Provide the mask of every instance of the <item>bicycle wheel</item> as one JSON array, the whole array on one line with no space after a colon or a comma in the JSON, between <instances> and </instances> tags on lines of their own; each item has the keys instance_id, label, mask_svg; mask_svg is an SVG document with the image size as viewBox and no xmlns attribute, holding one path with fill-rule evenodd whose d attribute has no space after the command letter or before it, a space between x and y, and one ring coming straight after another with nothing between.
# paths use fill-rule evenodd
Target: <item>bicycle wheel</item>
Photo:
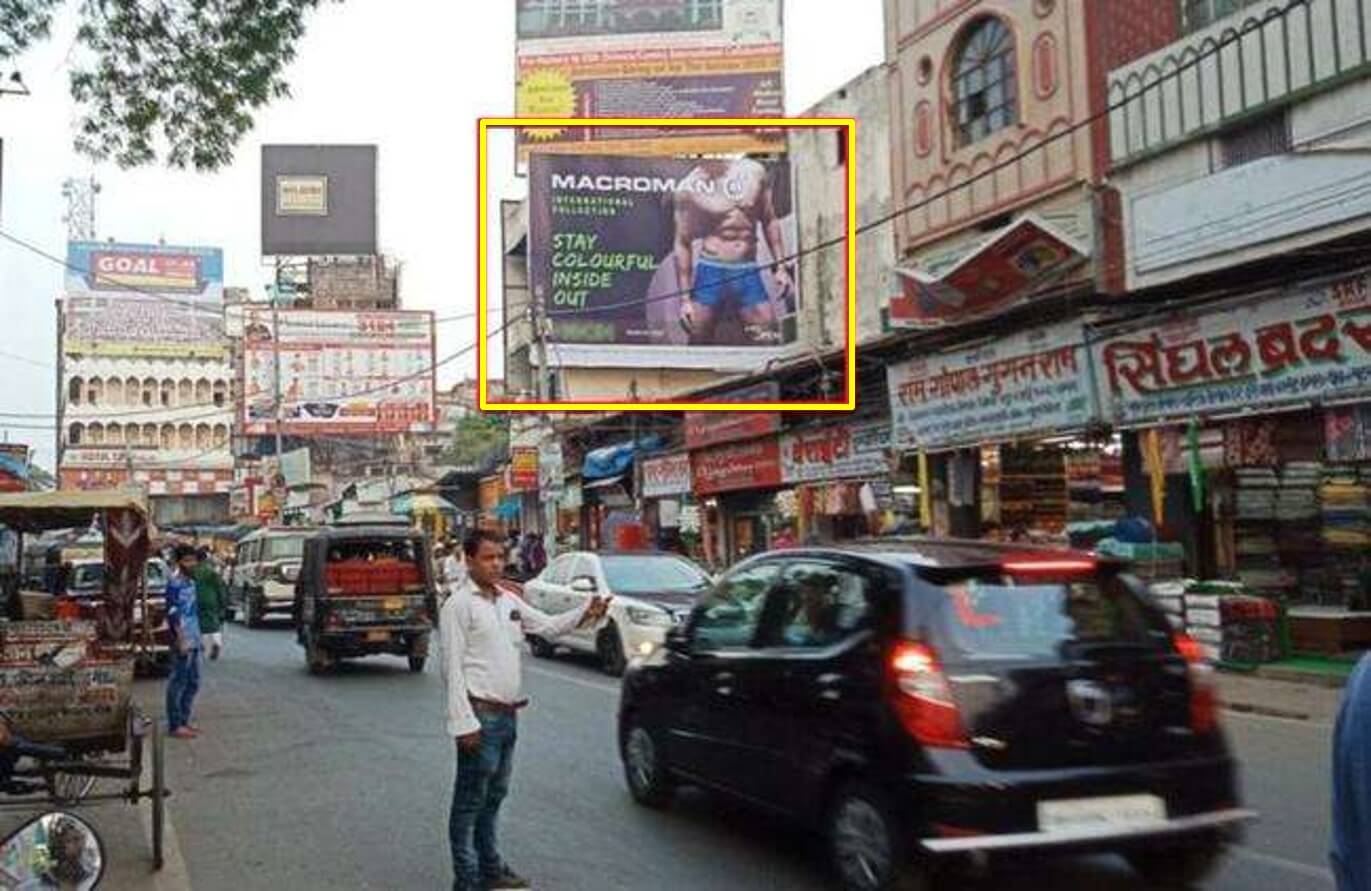
<instances>
[{"instance_id":1,"label":"bicycle wheel","mask_svg":"<svg viewBox=\"0 0 1371 891\"><path fill-rule=\"evenodd\" d=\"M164 737L158 724L153 724L151 733L152 739L152 845L154 871L160 871L164 865L164 855L163 846L164 840L165 800L166 796L164 766Z\"/></svg>"}]
</instances>

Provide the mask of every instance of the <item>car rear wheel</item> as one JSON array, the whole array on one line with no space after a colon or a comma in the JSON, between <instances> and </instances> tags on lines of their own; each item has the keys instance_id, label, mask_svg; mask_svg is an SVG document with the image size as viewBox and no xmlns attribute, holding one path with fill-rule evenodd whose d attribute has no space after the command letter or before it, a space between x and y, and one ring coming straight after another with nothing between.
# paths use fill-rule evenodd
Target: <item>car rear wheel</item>
<instances>
[{"instance_id":1,"label":"car rear wheel","mask_svg":"<svg viewBox=\"0 0 1371 891\"><path fill-rule=\"evenodd\" d=\"M556 648L551 643L540 637L529 635L528 640L532 654L535 658L549 658L553 656Z\"/></svg>"},{"instance_id":2,"label":"car rear wheel","mask_svg":"<svg viewBox=\"0 0 1371 891\"><path fill-rule=\"evenodd\" d=\"M1130 852L1125 855L1130 865L1146 882L1149 888L1166 889L1185 889L1197 887L1216 872L1225 857L1226 849L1223 843L1215 838L1179 846L1164 846Z\"/></svg>"},{"instance_id":3,"label":"car rear wheel","mask_svg":"<svg viewBox=\"0 0 1371 891\"><path fill-rule=\"evenodd\" d=\"M622 640L616 625L612 622L598 634L596 648L600 661L602 670L608 675L616 677L622 676L627 666L627 661L624 651Z\"/></svg>"},{"instance_id":4,"label":"car rear wheel","mask_svg":"<svg viewBox=\"0 0 1371 891\"><path fill-rule=\"evenodd\" d=\"M897 888L903 891L921 891L930 887L926 875L905 870L898 826L880 793L866 783L850 783L839 790L832 799L827 816L827 837L831 866L844 891L886 891Z\"/></svg>"},{"instance_id":5,"label":"car rear wheel","mask_svg":"<svg viewBox=\"0 0 1371 891\"><path fill-rule=\"evenodd\" d=\"M635 722L628 727L624 738L621 755L627 784L634 800L645 807L662 808L669 804L674 794L675 786L663 759L655 738L647 728Z\"/></svg>"}]
</instances>

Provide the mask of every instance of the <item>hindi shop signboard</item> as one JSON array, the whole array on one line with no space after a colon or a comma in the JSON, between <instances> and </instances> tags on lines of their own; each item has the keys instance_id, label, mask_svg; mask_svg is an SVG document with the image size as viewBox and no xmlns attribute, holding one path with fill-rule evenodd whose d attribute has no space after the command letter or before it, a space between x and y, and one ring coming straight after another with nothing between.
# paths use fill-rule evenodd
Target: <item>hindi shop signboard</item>
<instances>
[{"instance_id":1,"label":"hindi shop signboard","mask_svg":"<svg viewBox=\"0 0 1371 891\"><path fill-rule=\"evenodd\" d=\"M773 265L773 258L792 256L796 247L788 161L767 161L535 155L530 172L529 265L532 290L550 321L561 365L593 367L622 365L627 352L637 347L654 366L754 368L787 343L800 300L791 269ZM685 270L679 269L677 247L683 244L697 245Z\"/></svg>"},{"instance_id":2,"label":"hindi shop signboard","mask_svg":"<svg viewBox=\"0 0 1371 891\"><path fill-rule=\"evenodd\" d=\"M1371 394L1371 273L1363 272L1331 283L1294 288L1280 296L1266 295L1205 313L1174 317L1104 337L1094 346L1101 401L1114 423L1126 423L1200 415L1317 399L1321 400Z\"/></svg>"},{"instance_id":3,"label":"hindi shop signboard","mask_svg":"<svg viewBox=\"0 0 1371 891\"><path fill-rule=\"evenodd\" d=\"M668 497L689 493L691 489L691 465L689 453L681 452L676 454L644 460L642 464L642 472L643 498Z\"/></svg>"},{"instance_id":4,"label":"hindi shop signboard","mask_svg":"<svg viewBox=\"0 0 1371 891\"><path fill-rule=\"evenodd\" d=\"M779 118L784 116L782 0L599 0L574 13L567 4L533 0L517 0L516 112L519 117L597 118ZM521 163L532 150L595 153L637 151L652 154L785 151L784 138L779 133L745 128L590 128L526 128L517 134Z\"/></svg>"},{"instance_id":5,"label":"hindi shop signboard","mask_svg":"<svg viewBox=\"0 0 1371 891\"><path fill-rule=\"evenodd\" d=\"M1094 417L1094 403L1082 324L1073 323L1019 333L978 348L907 361L888 368L888 376L895 444L923 448L941 448L1082 427Z\"/></svg>"},{"instance_id":6,"label":"hindi shop signboard","mask_svg":"<svg viewBox=\"0 0 1371 891\"><path fill-rule=\"evenodd\" d=\"M694 492L704 495L743 490L774 488L782 485L782 471L779 442L774 436L745 442L729 444L691 453Z\"/></svg>"},{"instance_id":7,"label":"hindi shop signboard","mask_svg":"<svg viewBox=\"0 0 1371 891\"><path fill-rule=\"evenodd\" d=\"M785 434L781 439L782 477L786 484L859 477L883 477L890 472L886 454L892 443L892 429L888 421L858 424L839 424Z\"/></svg>"},{"instance_id":8,"label":"hindi shop signboard","mask_svg":"<svg viewBox=\"0 0 1371 891\"><path fill-rule=\"evenodd\" d=\"M243 354L244 396L243 432L247 435L268 435L275 430L275 356L279 349L284 413L283 434L294 436L372 435L405 432L423 432L431 427L434 408L433 315L419 311L361 311L281 310L279 344L273 344L275 328L271 308L253 306L246 311Z\"/></svg>"},{"instance_id":9,"label":"hindi shop signboard","mask_svg":"<svg viewBox=\"0 0 1371 891\"><path fill-rule=\"evenodd\" d=\"M539 451L536 446L517 446L511 448L508 492L535 492L539 490L540 480L540 462Z\"/></svg>"},{"instance_id":10,"label":"hindi shop signboard","mask_svg":"<svg viewBox=\"0 0 1371 891\"><path fill-rule=\"evenodd\" d=\"M704 411L684 413L684 435L687 448L694 449L763 436L779 431L781 426L781 415L777 412L739 412ZM780 398L779 382L770 381L728 392L718 399L722 402L777 402Z\"/></svg>"}]
</instances>

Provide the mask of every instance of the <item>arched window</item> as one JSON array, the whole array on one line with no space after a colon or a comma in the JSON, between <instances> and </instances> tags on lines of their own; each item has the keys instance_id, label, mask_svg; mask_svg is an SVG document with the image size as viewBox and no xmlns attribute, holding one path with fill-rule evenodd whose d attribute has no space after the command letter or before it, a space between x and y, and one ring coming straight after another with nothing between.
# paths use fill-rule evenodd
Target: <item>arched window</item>
<instances>
[{"instance_id":1,"label":"arched window","mask_svg":"<svg viewBox=\"0 0 1371 891\"><path fill-rule=\"evenodd\" d=\"M69 427L68 445L76 446L81 445L84 436L85 428L83 424L79 423L74 423Z\"/></svg>"},{"instance_id":2,"label":"arched window","mask_svg":"<svg viewBox=\"0 0 1371 891\"><path fill-rule=\"evenodd\" d=\"M158 427L154 424L149 423L143 425L141 438L143 446L154 447L158 446Z\"/></svg>"},{"instance_id":3,"label":"arched window","mask_svg":"<svg viewBox=\"0 0 1371 891\"><path fill-rule=\"evenodd\" d=\"M84 382L82 377L73 377L69 380L68 391L68 400L70 405L79 405L82 401L84 389Z\"/></svg>"},{"instance_id":4,"label":"arched window","mask_svg":"<svg viewBox=\"0 0 1371 891\"><path fill-rule=\"evenodd\" d=\"M195 400L198 405L207 405L211 403L212 395L211 383L208 379L202 378L196 382L195 396Z\"/></svg>"},{"instance_id":5,"label":"arched window","mask_svg":"<svg viewBox=\"0 0 1371 891\"><path fill-rule=\"evenodd\" d=\"M141 381L135 377L131 377L125 380L125 396L126 404L136 406L141 404Z\"/></svg>"},{"instance_id":6,"label":"arched window","mask_svg":"<svg viewBox=\"0 0 1371 891\"><path fill-rule=\"evenodd\" d=\"M216 380L213 385L213 400L216 407L223 407L227 398L228 388L227 382L223 380Z\"/></svg>"},{"instance_id":7,"label":"arched window","mask_svg":"<svg viewBox=\"0 0 1371 891\"><path fill-rule=\"evenodd\" d=\"M178 429L178 447L183 450L189 450L194 448L194 428L189 423L182 423Z\"/></svg>"},{"instance_id":8,"label":"arched window","mask_svg":"<svg viewBox=\"0 0 1371 891\"><path fill-rule=\"evenodd\" d=\"M195 448L202 450L208 450L211 446L211 429L210 425L201 423L196 426L196 437Z\"/></svg>"},{"instance_id":9,"label":"arched window","mask_svg":"<svg viewBox=\"0 0 1371 891\"><path fill-rule=\"evenodd\" d=\"M175 382L169 379L164 379L161 383L160 387L161 405L164 407L171 407L175 402L176 387Z\"/></svg>"},{"instance_id":10,"label":"arched window","mask_svg":"<svg viewBox=\"0 0 1371 891\"><path fill-rule=\"evenodd\" d=\"M214 443L216 447L222 448L229 444L229 430L227 425L217 423L214 427Z\"/></svg>"},{"instance_id":11,"label":"arched window","mask_svg":"<svg viewBox=\"0 0 1371 891\"><path fill-rule=\"evenodd\" d=\"M142 404L145 406L152 406L157 402L158 382L155 378L146 378L143 382L142 391Z\"/></svg>"},{"instance_id":12,"label":"arched window","mask_svg":"<svg viewBox=\"0 0 1371 891\"><path fill-rule=\"evenodd\" d=\"M104 438L104 429L103 424L96 422L89 425L88 430L89 442L94 445L103 445L105 441Z\"/></svg>"},{"instance_id":13,"label":"arched window","mask_svg":"<svg viewBox=\"0 0 1371 891\"><path fill-rule=\"evenodd\" d=\"M174 450L176 446L176 430L173 424L168 423L161 425L160 432L160 445L163 450Z\"/></svg>"},{"instance_id":14,"label":"arched window","mask_svg":"<svg viewBox=\"0 0 1371 891\"><path fill-rule=\"evenodd\" d=\"M97 376L89 380L87 387L87 402L91 405L98 405L103 403L104 389L103 380Z\"/></svg>"},{"instance_id":15,"label":"arched window","mask_svg":"<svg viewBox=\"0 0 1371 891\"><path fill-rule=\"evenodd\" d=\"M177 405L182 407L191 405L194 400L194 383L189 379L181 379L177 385Z\"/></svg>"},{"instance_id":16,"label":"arched window","mask_svg":"<svg viewBox=\"0 0 1371 891\"><path fill-rule=\"evenodd\" d=\"M105 394L109 405L118 406L124 404L124 383L122 378L115 377L108 380L105 386Z\"/></svg>"},{"instance_id":17,"label":"arched window","mask_svg":"<svg viewBox=\"0 0 1371 891\"><path fill-rule=\"evenodd\" d=\"M1013 36L1008 26L998 17L986 17L972 25L960 43L952 70L952 91L955 113L955 125L960 145L966 145L979 141L1000 130L1016 124L1018 120L1016 58Z\"/></svg>"}]
</instances>

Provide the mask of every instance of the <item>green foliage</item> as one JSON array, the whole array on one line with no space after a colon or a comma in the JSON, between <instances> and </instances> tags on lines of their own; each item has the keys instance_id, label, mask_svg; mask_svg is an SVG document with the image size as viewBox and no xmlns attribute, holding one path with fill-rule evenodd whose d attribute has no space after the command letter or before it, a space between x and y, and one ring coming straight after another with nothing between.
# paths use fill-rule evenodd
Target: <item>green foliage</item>
<instances>
[{"instance_id":1,"label":"green foliage","mask_svg":"<svg viewBox=\"0 0 1371 891\"><path fill-rule=\"evenodd\" d=\"M229 163L244 135L253 127L255 113L272 101L290 96L283 74L305 29L305 16L323 0L119 0L79 0L80 21L71 76L71 93L82 108L76 136L76 149L97 160L111 160L125 167L144 165L161 158L171 167L213 171ZM49 36L53 15L64 0L0 0L0 60L18 56L34 43Z\"/></svg>"},{"instance_id":2,"label":"green foliage","mask_svg":"<svg viewBox=\"0 0 1371 891\"><path fill-rule=\"evenodd\" d=\"M443 454L443 460L447 463L460 466L483 466L504 457L508 450L508 430L505 418L501 415L478 413L472 413L459 418L456 422L453 442Z\"/></svg>"}]
</instances>

